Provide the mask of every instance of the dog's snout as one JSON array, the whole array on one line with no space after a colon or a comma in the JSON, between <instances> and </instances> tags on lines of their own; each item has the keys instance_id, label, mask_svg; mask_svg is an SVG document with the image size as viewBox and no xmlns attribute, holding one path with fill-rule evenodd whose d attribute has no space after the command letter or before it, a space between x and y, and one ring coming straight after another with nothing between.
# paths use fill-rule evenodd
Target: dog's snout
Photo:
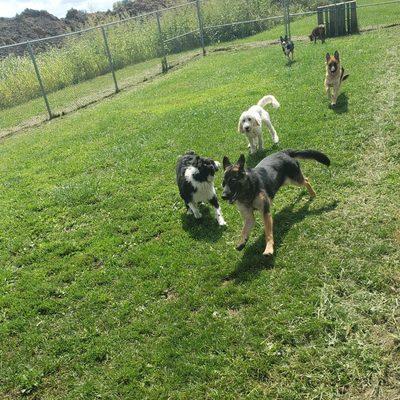
<instances>
[{"instance_id":1,"label":"dog's snout","mask_svg":"<svg viewBox=\"0 0 400 400\"><path fill-rule=\"evenodd\" d=\"M248 131L246 132L250 131L250 127L248 126L246 126L245 129L245 131Z\"/></svg>"}]
</instances>

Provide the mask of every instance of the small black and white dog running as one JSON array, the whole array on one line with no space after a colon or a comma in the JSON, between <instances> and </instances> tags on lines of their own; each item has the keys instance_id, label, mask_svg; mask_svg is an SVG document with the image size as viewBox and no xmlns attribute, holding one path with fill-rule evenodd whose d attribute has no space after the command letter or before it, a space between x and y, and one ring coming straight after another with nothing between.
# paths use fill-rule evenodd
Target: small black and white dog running
<instances>
[{"instance_id":1,"label":"small black and white dog running","mask_svg":"<svg viewBox=\"0 0 400 400\"><path fill-rule=\"evenodd\" d=\"M294 44L286 35L284 38L281 36L280 35L280 40L282 48L283 51L286 57L290 60L290 55L293 62L294 54Z\"/></svg>"},{"instance_id":2,"label":"small black and white dog running","mask_svg":"<svg viewBox=\"0 0 400 400\"><path fill-rule=\"evenodd\" d=\"M184 201L187 208L188 214L193 214L197 220L202 217L197 205L202 202L209 202L215 209L215 216L217 221L220 226L226 225L218 201L214 185L215 172L218 171L220 164L210 158L201 157L191 150L179 158L176 169L176 177L180 195Z\"/></svg>"}]
</instances>

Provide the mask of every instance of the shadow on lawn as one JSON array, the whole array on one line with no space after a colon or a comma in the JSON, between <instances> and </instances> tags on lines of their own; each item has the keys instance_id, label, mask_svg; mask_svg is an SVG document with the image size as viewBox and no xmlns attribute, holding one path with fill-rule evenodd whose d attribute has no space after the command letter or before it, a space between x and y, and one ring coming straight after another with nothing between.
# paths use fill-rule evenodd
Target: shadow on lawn
<instances>
[{"instance_id":1,"label":"shadow on lawn","mask_svg":"<svg viewBox=\"0 0 400 400\"><path fill-rule=\"evenodd\" d=\"M218 241L221 237L225 228L218 225L218 224L214 216L214 210L207 206L200 206L200 210L202 214L202 218L198 220L195 219L193 215L189 215L185 213L181 215L182 227L189 235L195 239L210 242L214 242Z\"/></svg>"},{"instance_id":2,"label":"shadow on lawn","mask_svg":"<svg viewBox=\"0 0 400 400\"><path fill-rule=\"evenodd\" d=\"M346 94L345 93L341 93L337 99L337 101L336 106L330 108L337 114L342 114L347 112L348 110L348 98Z\"/></svg>"},{"instance_id":3,"label":"shadow on lawn","mask_svg":"<svg viewBox=\"0 0 400 400\"><path fill-rule=\"evenodd\" d=\"M288 59L286 63L286 67L290 67L297 62L296 60Z\"/></svg>"},{"instance_id":4,"label":"shadow on lawn","mask_svg":"<svg viewBox=\"0 0 400 400\"><path fill-rule=\"evenodd\" d=\"M249 168L254 168L261 160L269 155L270 155L279 151L282 150L279 145L280 144L273 144L273 145L266 149L260 150L253 154L248 154L246 161L246 167ZM269 132L263 132L263 134L269 134Z\"/></svg>"},{"instance_id":5,"label":"shadow on lawn","mask_svg":"<svg viewBox=\"0 0 400 400\"><path fill-rule=\"evenodd\" d=\"M265 236L261 235L254 243L245 247L243 256L241 260L238 264L235 270L228 278L230 280L235 280L236 283L244 282L256 276L263 270L267 268L273 268L275 263L275 258L286 235L293 225L301 221L308 216L317 215L334 210L338 204L336 200L320 208L313 210L308 210L312 200L307 201L299 210L293 212L294 206L303 195L302 193L292 205L287 206L274 216L274 231L275 251L272 257L267 258L262 255L265 247Z\"/></svg>"}]
</instances>

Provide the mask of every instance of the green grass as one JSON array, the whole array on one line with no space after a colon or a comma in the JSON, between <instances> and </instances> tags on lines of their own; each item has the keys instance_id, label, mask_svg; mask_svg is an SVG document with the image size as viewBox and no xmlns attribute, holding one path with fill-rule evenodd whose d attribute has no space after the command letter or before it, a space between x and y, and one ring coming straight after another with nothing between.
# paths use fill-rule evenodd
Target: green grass
<instances>
[{"instance_id":1,"label":"green grass","mask_svg":"<svg viewBox=\"0 0 400 400\"><path fill-rule=\"evenodd\" d=\"M99 28L76 36L65 37L61 43L57 38L47 43L48 48L45 52L34 43L33 49L46 91L50 93L104 74L109 71L109 62L106 55L103 37ZM158 57L161 53L156 18L152 15L107 27L105 31L115 67L119 69ZM20 54L25 51L22 56L11 55L0 60L0 110L24 103L41 95L31 60L24 47L18 49ZM211 25L238 20L243 13L249 18L253 18L257 15L269 15L275 11L277 7L271 5L270 0L237 0L233 6L228 0L209 0L201 5L205 24ZM177 8L162 13L161 22L164 38L170 38L199 28L195 5L191 4L186 7ZM256 31L248 25L240 25L220 32L214 37L205 39L209 41L220 39L229 40L250 35ZM176 42L167 43L168 51L175 53L199 47L199 34L183 36ZM259 3L259 10L254 6ZM257 32L263 28L259 26Z\"/></svg>"},{"instance_id":2,"label":"green grass","mask_svg":"<svg viewBox=\"0 0 400 400\"><path fill-rule=\"evenodd\" d=\"M73 85L48 95L48 99L52 110L56 113L63 111L74 105L84 104L91 98L95 99L105 93L112 93L114 90L114 85L111 74L106 74L79 84ZM28 119L42 115L45 119L47 116L43 98L40 97L9 109L0 111L3 117L0 122L0 129L5 129L23 122ZM158 73L160 69L160 61L154 58L153 60L127 67L117 72L117 77L122 87L124 87L123 83L128 78L139 81L146 76Z\"/></svg>"},{"instance_id":3,"label":"green grass","mask_svg":"<svg viewBox=\"0 0 400 400\"><path fill-rule=\"evenodd\" d=\"M357 12L357 16L360 29L388 25L400 22L400 3L395 3L393 4L383 4L378 6L368 7L358 7ZM291 30L292 36L308 36L317 24L317 16L315 15L304 17L297 17L291 24ZM282 25L277 25L270 29L247 38L242 39L238 41L244 43L259 40L274 40L279 39L279 36L284 34L284 29ZM360 6L373 3L377 4L386 2L388 0L357 0L357 4Z\"/></svg>"},{"instance_id":4,"label":"green grass","mask_svg":"<svg viewBox=\"0 0 400 400\"><path fill-rule=\"evenodd\" d=\"M398 196L399 184L399 27L330 41L324 46L298 42L296 62L287 66L278 46L237 52L212 54L137 90L128 92L3 141L0 147L0 208L0 294L0 398L13 399L24 397L42 399L297 399L395 399L399 392L399 294L400 272ZM312 203L299 188L284 187L274 201L276 256L267 262L262 257L263 229L259 222L243 254L233 249L242 223L235 206L221 205L229 227L220 230L206 207L200 223L187 216L174 183L174 168L177 156L190 148L219 160L226 154L233 159L248 149L244 137L235 131L239 113L266 93L273 93L283 106L270 114L281 139L281 148L315 148L327 153L333 161L330 170L309 161L302 164L318 195ZM349 76L336 111L330 109L323 93L324 53L338 48ZM219 195L222 176L218 174L216 184Z\"/></svg>"},{"instance_id":5,"label":"green grass","mask_svg":"<svg viewBox=\"0 0 400 400\"><path fill-rule=\"evenodd\" d=\"M78 39L72 38L63 49L56 49L39 55L38 60L51 108L55 114L72 110L112 93L114 88L111 74L103 74L109 68L99 31ZM46 119L48 115L43 100L39 95L39 87L29 58L12 58L4 61L0 73L0 103L7 108L0 109L0 131L7 131L19 125L29 125ZM137 83L160 72L160 61L154 58L156 54L153 22L145 20L138 25L134 22L108 29L110 47L117 69L117 79L121 88ZM205 25L212 25L273 14L280 14L282 10L269 7L269 0L258 1L260 5L260 11L249 3L238 3L232 8L226 0L216 0L203 5ZM206 39L211 49L220 46L221 42L239 37L248 36L232 43L246 43L263 40L276 40L283 32L283 26L276 20L273 27L255 35L251 34L260 29L248 24L221 28L208 32ZM400 20L400 4L391 4L377 7L359 8L358 13L360 28L394 23ZM166 38L194 29L197 22L195 15L184 8L179 11L167 12L163 18L163 27ZM308 35L316 24L316 15L297 19L290 25L293 36ZM199 44L199 37L190 35L171 44L169 51L181 52L185 49L196 48ZM168 59L171 64L197 50L168 55ZM357 4L369 3L369 0L359 0ZM307 4L310 8L315 9L315 5ZM376 0L377 5L385 0ZM296 7L292 7L292 12L297 11ZM139 62L149 58L149 61Z\"/></svg>"},{"instance_id":6,"label":"green grass","mask_svg":"<svg viewBox=\"0 0 400 400\"><path fill-rule=\"evenodd\" d=\"M115 88L112 75L109 73L65 88L49 94L48 99L53 114L57 114L70 111L107 96L115 92ZM28 124L38 121L45 121L48 117L43 98L39 97L30 101L5 110L0 110L0 130L6 130L18 125L23 125L26 121ZM161 73L161 64L159 59L153 59L142 63L132 65L116 71L116 76L119 88L124 89L132 85L135 85L145 80L153 77ZM186 52L181 54L170 56L169 61L171 65L175 65L192 56L194 52Z\"/></svg>"}]
</instances>

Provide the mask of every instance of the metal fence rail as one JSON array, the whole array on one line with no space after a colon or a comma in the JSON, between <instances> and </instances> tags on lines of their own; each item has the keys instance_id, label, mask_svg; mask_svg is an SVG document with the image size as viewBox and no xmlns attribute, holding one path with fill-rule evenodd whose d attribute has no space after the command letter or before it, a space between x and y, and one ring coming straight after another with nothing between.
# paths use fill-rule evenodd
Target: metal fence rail
<instances>
[{"instance_id":1,"label":"metal fence rail","mask_svg":"<svg viewBox=\"0 0 400 400\"><path fill-rule=\"evenodd\" d=\"M382 2L378 3L374 3L362 4L358 5L358 8L368 7L375 6L379 6L391 4L400 3L400 0L392 0L390 1Z\"/></svg>"},{"instance_id":2,"label":"metal fence rail","mask_svg":"<svg viewBox=\"0 0 400 400\"><path fill-rule=\"evenodd\" d=\"M207 30L219 28L223 27L234 26L244 24L254 23L258 22L262 22L270 20L279 20L285 18L285 16L284 15L280 15L278 16L268 17L264 18L249 20L238 21L224 24L206 26L204 29Z\"/></svg>"},{"instance_id":3,"label":"metal fence rail","mask_svg":"<svg viewBox=\"0 0 400 400\"><path fill-rule=\"evenodd\" d=\"M34 101L42 96L48 120L63 113L65 108L53 94L62 89L70 89L68 95L74 104L83 105L93 101L80 88L86 85L89 91L93 90L88 82L93 78L102 76L105 87L104 96L115 93L127 86L122 68L155 58L161 59L161 70L165 73L169 68L168 60L175 54L186 50L202 48L202 54L206 56L206 47L216 41L248 36L271 27L268 22L276 23L280 21L284 21L284 32L291 38L291 19L319 14L317 9L290 13L288 0L282 0L278 9L279 15L268 15L269 10L263 10L267 15L262 15L263 9L254 14L252 9L242 10L250 18L219 23L205 14L203 8L212 2L209 0L194 0L188 2L142 14L55 36L0 46L0 113L28 101ZM36 83L30 81L29 90L15 78L14 84L16 89L10 90L2 97L2 80L20 72L18 68L26 68L22 72L22 77L34 73ZM54 63L49 66L49 60L57 60L58 56L60 63L67 61L76 69L75 73L64 70ZM382 2L357 5L359 8L398 4L400 0L390 0ZM141 43L134 32L140 33L142 29L147 29L145 37L150 40L154 48L150 49L148 43ZM341 5L338 1L331 0L331 4ZM71 40L75 41L73 46L67 46ZM87 60L91 57L95 59L92 64ZM246 0L243 5L250 4L252 0ZM180 24L179 18L183 18L184 24ZM13 53L19 57L8 57ZM35 104L35 110L40 110L39 106ZM30 59L31 67L25 61ZM3 127L0 119L0 132ZM147 79L147 75L143 74L143 79ZM59 55L64 52L64 59ZM17 109L14 114L19 114Z\"/></svg>"}]
</instances>

